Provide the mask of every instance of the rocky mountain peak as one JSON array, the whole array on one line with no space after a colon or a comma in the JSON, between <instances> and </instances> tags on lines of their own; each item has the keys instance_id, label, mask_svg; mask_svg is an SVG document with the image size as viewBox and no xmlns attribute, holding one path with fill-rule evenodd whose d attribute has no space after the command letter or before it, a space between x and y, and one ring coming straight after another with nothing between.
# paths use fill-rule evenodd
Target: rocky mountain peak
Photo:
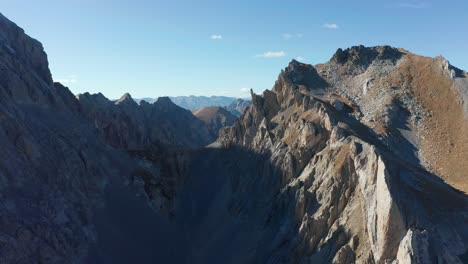
<instances>
[{"instance_id":1,"label":"rocky mountain peak","mask_svg":"<svg viewBox=\"0 0 468 264\"><path fill-rule=\"evenodd\" d=\"M266 91L261 95L252 94L252 104L231 128L222 131L218 143L229 148L238 147L267 156L274 168L280 168L285 200L296 199L295 207L287 207L299 224L291 232L300 236L299 242L291 246L302 250L293 251L300 255L306 252L305 263L400 263L448 262L462 263L467 249L467 238L458 241L451 246L436 249L428 245L436 240L450 242L444 238L448 229L456 229L466 234L467 230L463 223L467 206L466 196L439 179L434 172L445 171L452 184L466 191L464 161L458 157L466 157L467 150L466 137L455 131L455 126L465 132L468 124L463 118L463 100L458 93L468 86L461 78L452 79L445 69L451 68L446 61L419 56L388 46L370 47L357 46L344 50L339 49L330 62L314 66L293 61L281 72L272 91ZM435 205L446 208L447 218L432 214ZM421 160L423 156L440 169L431 171ZM342 235L350 238L348 245L338 243ZM442 228L445 224L441 218L450 219L450 227ZM443 202L439 197L449 197L450 203ZM327 257L326 249L337 252ZM454 146L445 151L447 141ZM447 164L459 164L454 167Z\"/></svg>"},{"instance_id":2,"label":"rocky mountain peak","mask_svg":"<svg viewBox=\"0 0 468 264\"><path fill-rule=\"evenodd\" d=\"M281 73L284 80L291 83L298 85L304 85L312 89L317 88L323 87L326 83L323 83L323 79L319 76L316 70L312 65L299 62L293 59L288 65Z\"/></svg>"},{"instance_id":3,"label":"rocky mountain peak","mask_svg":"<svg viewBox=\"0 0 468 264\"><path fill-rule=\"evenodd\" d=\"M116 105L119 105L124 106L122 105L128 106L132 106L137 107L138 105L129 93L125 93L122 97L115 102Z\"/></svg>"},{"instance_id":4,"label":"rocky mountain peak","mask_svg":"<svg viewBox=\"0 0 468 264\"><path fill-rule=\"evenodd\" d=\"M163 97L158 97L158 100L157 98L156 103L161 104L171 105L175 105L170 98L166 96L161 96Z\"/></svg>"},{"instance_id":5,"label":"rocky mountain peak","mask_svg":"<svg viewBox=\"0 0 468 264\"><path fill-rule=\"evenodd\" d=\"M76 97L80 104L84 104L88 106L99 107L107 107L110 103L111 105L111 101L101 93L91 94L88 92L87 92L80 94L76 95Z\"/></svg>"},{"instance_id":6,"label":"rocky mountain peak","mask_svg":"<svg viewBox=\"0 0 468 264\"><path fill-rule=\"evenodd\" d=\"M10 63L15 60L21 61L21 66L18 70L23 72L34 73L47 84L53 84L52 79L48 64L47 56L41 43L25 34L24 30L9 20L0 13L0 56L3 62L10 64L10 67L14 67Z\"/></svg>"},{"instance_id":7,"label":"rocky mountain peak","mask_svg":"<svg viewBox=\"0 0 468 264\"><path fill-rule=\"evenodd\" d=\"M153 103L153 107L156 107L162 111L171 111L176 109L177 111L181 110L181 111L183 110L187 112L191 112L176 105L169 97L165 96L162 97L160 97Z\"/></svg>"},{"instance_id":8,"label":"rocky mountain peak","mask_svg":"<svg viewBox=\"0 0 468 264\"><path fill-rule=\"evenodd\" d=\"M293 59L286 68L282 70L272 90L274 92L277 94L277 99L280 104L285 100L294 96L294 94L309 91L321 91L328 86L327 82L319 74L316 68L312 65L299 62Z\"/></svg>"},{"instance_id":9,"label":"rocky mountain peak","mask_svg":"<svg viewBox=\"0 0 468 264\"><path fill-rule=\"evenodd\" d=\"M446 58L441 55L434 57L434 60L440 67L444 72L444 73L452 79L464 77L465 73L460 69L457 68L450 64L450 63Z\"/></svg>"},{"instance_id":10,"label":"rocky mountain peak","mask_svg":"<svg viewBox=\"0 0 468 264\"><path fill-rule=\"evenodd\" d=\"M340 64L348 64L358 66L362 66L366 67L371 64L375 60L388 60L395 61L399 59L402 54L399 49L391 47L386 45L384 46L366 47L361 45L348 48L344 50L339 48L333 56L331 61Z\"/></svg>"},{"instance_id":11,"label":"rocky mountain peak","mask_svg":"<svg viewBox=\"0 0 468 264\"><path fill-rule=\"evenodd\" d=\"M213 138L217 138L220 130L225 127L233 125L237 118L231 112L226 109L222 107L206 107L201 109L195 110L192 111L193 115L205 123L205 125Z\"/></svg>"},{"instance_id":12,"label":"rocky mountain peak","mask_svg":"<svg viewBox=\"0 0 468 264\"><path fill-rule=\"evenodd\" d=\"M289 62L288 67L289 68L293 69L293 68L301 65L305 63L302 63L296 60L297 59L293 59Z\"/></svg>"}]
</instances>

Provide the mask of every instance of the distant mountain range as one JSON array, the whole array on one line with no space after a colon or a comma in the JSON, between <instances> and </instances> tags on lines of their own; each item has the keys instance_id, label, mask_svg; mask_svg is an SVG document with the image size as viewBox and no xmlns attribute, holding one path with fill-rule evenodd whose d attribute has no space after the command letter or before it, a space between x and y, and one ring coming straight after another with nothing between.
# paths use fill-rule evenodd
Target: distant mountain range
<instances>
[{"instance_id":1,"label":"distant mountain range","mask_svg":"<svg viewBox=\"0 0 468 264\"><path fill-rule=\"evenodd\" d=\"M243 99L239 98L222 96L192 96L181 96L169 97L173 103L181 107L192 111L201 109L207 107L221 107L225 108L229 111L236 116L240 116L244 109L250 105L251 101L247 99ZM147 98L135 99L138 103L143 100L149 103L155 102L159 98L153 98L145 97Z\"/></svg>"},{"instance_id":2,"label":"distant mountain range","mask_svg":"<svg viewBox=\"0 0 468 264\"><path fill-rule=\"evenodd\" d=\"M244 111L244 110L252 104L252 101L250 100L239 99L241 98L238 99L227 106L225 108L232 114L239 117Z\"/></svg>"},{"instance_id":3,"label":"distant mountain range","mask_svg":"<svg viewBox=\"0 0 468 264\"><path fill-rule=\"evenodd\" d=\"M205 107L218 106L225 107L236 101L238 98L233 97L219 96L196 96L190 95L192 96L181 96L169 97L175 104L186 109L191 110L195 110L200 109ZM155 102L158 98L142 98L140 99L134 99L138 102L144 100L149 103Z\"/></svg>"}]
</instances>

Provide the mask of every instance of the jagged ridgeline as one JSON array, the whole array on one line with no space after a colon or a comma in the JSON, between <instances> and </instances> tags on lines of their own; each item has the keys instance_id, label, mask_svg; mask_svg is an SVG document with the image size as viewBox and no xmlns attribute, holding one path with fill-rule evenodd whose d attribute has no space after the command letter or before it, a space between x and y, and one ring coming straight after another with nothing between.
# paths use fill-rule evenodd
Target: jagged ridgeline
<instances>
[{"instance_id":1,"label":"jagged ridgeline","mask_svg":"<svg viewBox=\"0 0 468 264\"><path fill-rule=\"evenodd\" d=\"M127 94L117 101L110 101L101 94L82 94L75 96L63 85L53 82L42 45L0 14L0 208L0 263L466 263L468 259L468 199L466 195L468 95L467 73L452 66L442 57L428 58L386 46L368 48L360 46L338 51L329 62L313 66L293 61L282 71L272 89L260 95L252 94L252 104L237 119L220 108L208 108L192 113L172 103L169 98L160 98L154 103L137 103ZM232 108L242 107L240 100Z\"/></svg>"}]
</instances>

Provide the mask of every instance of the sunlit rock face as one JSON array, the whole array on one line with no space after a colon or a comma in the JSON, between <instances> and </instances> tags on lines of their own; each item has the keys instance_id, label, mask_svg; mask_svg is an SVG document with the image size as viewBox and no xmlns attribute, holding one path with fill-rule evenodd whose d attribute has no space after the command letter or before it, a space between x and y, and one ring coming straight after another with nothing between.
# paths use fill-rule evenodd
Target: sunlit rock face
<instances>
[{"instance_id":1,"label":"sunlit rock face","mask_svg":"<svg viewBox=\"0 0 468 264\"><path fill-rule=\"evenodd\" d=\"M272 90L259 95L252 94L253 105L243 114L235 125L225 131L217 141L227 148L242 148L266 157L280 173L280 186L275 201L288 205L282 213L286 215L278 236L282 236L283 243L270 253L278 257L293 256L291 263L428 263L432 262L461 263L466 259L467 229L464 225L467 209L466 195L443 182L434 173L437 165L427 155L426 144L439 144L424 136L441 128L429 125L428 112L440 111L435 104L425 104L419 81L426 74L447 84L437 90L446 89L459 103L456 109L458 126L466 126L467 120L463 118L464 104L462 88L451 89L461 83L466 73L460 71L455 84L453 74L439 59L423 58L405 51L388 47L365 48L361 46L338 51L329 63L314 66L292 61L280 75ZM447 181L462 189L464 181L457 177L460 170L446 176ZM462 142L458 147L459 152L451 157L453 164L464 166L457 156L467 150ZM458 134L447 131L447 138L459 138ZM419 74L410 78L413 83L405 82L415 71Z\"/></svg>"},{"instance_id":2,"label":"sunlit rock face","mask_svg":"<svg viewBox=\"0 0 468 264\"><path fill-rule=\"evenodd\" d=\"M192 111L193 115L194 115L204 123L214 141L218 136L219 133L222 128L227 127L233 125L237 118L228 110L221 107L204 107L204 108Z\"/></svg>"},{"instance_id":3,"label":"sunlit rock face","mask_svg":"<svg viewBox=\"0 0 468 264\"><path fill-rule=\"evenodd\" d=\"M30 38L15 24L0 16L0 242L0 263L447 263L463 263L467 261L468 242L466 180L466 116L467 74L455 68L442 58L426 58L387 46L369 48L361 46L338 51L328 63L314 66L293 61L281 72L273 88L260 95L252 93L252 103L231 126L221 129L219 137L215 139L208 126L189 111L176 106L167 98L160 98L157 102L136 104L128 93L116 101L110 101L101 94L82 94L75 97L66 87L52 80L46 56L40 43Z\"/></svg>"}]
</instances>

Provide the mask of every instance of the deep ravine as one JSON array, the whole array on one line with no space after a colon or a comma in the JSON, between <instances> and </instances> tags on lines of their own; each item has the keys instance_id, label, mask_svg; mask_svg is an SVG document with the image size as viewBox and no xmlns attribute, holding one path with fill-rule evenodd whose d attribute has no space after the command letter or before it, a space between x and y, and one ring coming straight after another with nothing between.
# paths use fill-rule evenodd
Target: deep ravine
<instances>
[{"instance_id":1,"label":"deep ravine","mask_svg":"<svg viewBox=\"0 0 468 264\"><path fill-rule=\"evenodd\" d=\"M252 93L252 105L248 106L232 126L219 129L219 137L189 111L177 106L164 96L153 103L136 103L128 93L115 102L99 94L82 94L75 96L63 85L53 82L43 46L0 14L0 263L466 263L468 259L468 198L466 194L466 143L468 82L467 73L453 67L443 58L426 58L389 46L367 47L359 46L337 51L329 62L315 66L293 61L280 73L272 89L260 95ZM460 103L450 105L450 119L444 119L446 105L439 107L448 98ZM440 147L452 146L451 152Z\"/></svg>"}]
</instances>

